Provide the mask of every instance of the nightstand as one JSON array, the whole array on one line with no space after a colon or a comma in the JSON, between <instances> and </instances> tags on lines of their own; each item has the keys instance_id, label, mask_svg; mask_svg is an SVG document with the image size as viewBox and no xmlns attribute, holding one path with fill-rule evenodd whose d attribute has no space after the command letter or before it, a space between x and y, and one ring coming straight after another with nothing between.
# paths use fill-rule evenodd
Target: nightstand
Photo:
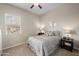
<instances>
[{"instance_id":1,"label":"nightstand","mask_svg":"<svg viewBox=\"0 0 79 59\"><path fill-rule=\"evenodd\" d=\"M73 39L68 37L63 37L60 41L60 47L70 51L72 52L73 48Z\"/></svg>"}]
</instances>

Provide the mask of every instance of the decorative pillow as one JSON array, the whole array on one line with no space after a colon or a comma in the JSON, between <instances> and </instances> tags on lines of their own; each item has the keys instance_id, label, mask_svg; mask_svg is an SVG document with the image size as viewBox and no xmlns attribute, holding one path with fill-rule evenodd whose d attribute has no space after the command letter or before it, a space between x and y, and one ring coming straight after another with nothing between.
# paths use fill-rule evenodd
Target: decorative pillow
<instances>
[{"instance_id":1,"label":"decorative pillow","mask_svg":"<svg viewBox=\"0 0 79 59\"><path fill-rule=\"evenodd\" d=\"M50 36L62 36L62 33L59 31L47 31L46 30L45 35Z\"/></svg>"},{"instance_id":2,"label":"decorative pillow","mask_svg":"<svg viewBox=\"0 0 79 59\"><path fill-rule=\"evenodd\" d=\"M47 31L44 33L48 36L53 36L53 32L51 31Z\"/></svg>"},{"instance_id":3,"label":"decorative pillow","mask_svg":"<svg viewBox=\"0 0 79 59\"><path fill-rule=\"evenodd\" d=\"M60 31L53 31L54 36L61 36L62 35Z\"/></svg>"},{"instance_id":4,"label":"decorative pillow","mask_svg":"<svg viewBox=\"0 0 79 59\"><path fill-rule=\"evenodd\" d=\"M44 33L48 36L52 36L52 32L51 31L47 31Z\"/></svg>"}]
</instances>

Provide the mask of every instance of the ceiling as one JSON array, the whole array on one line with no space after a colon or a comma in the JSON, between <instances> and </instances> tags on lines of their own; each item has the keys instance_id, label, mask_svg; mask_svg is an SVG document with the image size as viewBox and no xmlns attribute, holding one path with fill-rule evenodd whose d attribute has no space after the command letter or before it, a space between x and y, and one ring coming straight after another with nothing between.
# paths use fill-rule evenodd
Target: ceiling
<instances>
[{"instance_id":1,"label":"ceiling","mask_svg":"<svg viewBox=\"0 0 79 59\"><path fill-rule=\"evenodd\" d=\"M30 8L32 4L33 3L10 3L11 5L24 9L29 11L35 14L40 15L41 15L57 7L61 5L62 4L56 3L41 3L39 4L43 7L42 8L41 10L38 6L37 8L36 6L31 9Z\"/></svg>"}]
</instances>

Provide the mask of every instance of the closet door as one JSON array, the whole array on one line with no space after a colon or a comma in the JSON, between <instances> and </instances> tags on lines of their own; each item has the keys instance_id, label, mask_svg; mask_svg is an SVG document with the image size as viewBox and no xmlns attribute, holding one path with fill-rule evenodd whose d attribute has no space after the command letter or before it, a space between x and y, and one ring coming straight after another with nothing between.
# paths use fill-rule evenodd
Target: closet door
<instances>
[{"instance_id":1,"label":"closet door","mask_svg":"<svg viewBox=\"0 0 79 59\"><path fill-rule=\"evenodd\" d=\"M2 40L1 29L0 30L0 56L2 52Z\"/></svg>"}]
</instances>

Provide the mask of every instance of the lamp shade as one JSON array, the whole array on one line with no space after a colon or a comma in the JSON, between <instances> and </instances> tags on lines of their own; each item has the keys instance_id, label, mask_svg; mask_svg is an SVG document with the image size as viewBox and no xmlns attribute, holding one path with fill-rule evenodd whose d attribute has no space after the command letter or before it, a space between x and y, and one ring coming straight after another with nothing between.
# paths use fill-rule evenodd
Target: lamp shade
<instances>
[{"instance_id":1,"label":"lamp shade","mask_svg":"<svg viewBox=\"0 0 79 59\"><path fill-rule=\"evenodd\" d=\"M65 34L66 36L71 37L71 36L76 34L76 31L74 30L69 30L65 29Z\"/></svg>"}]
</instances>

